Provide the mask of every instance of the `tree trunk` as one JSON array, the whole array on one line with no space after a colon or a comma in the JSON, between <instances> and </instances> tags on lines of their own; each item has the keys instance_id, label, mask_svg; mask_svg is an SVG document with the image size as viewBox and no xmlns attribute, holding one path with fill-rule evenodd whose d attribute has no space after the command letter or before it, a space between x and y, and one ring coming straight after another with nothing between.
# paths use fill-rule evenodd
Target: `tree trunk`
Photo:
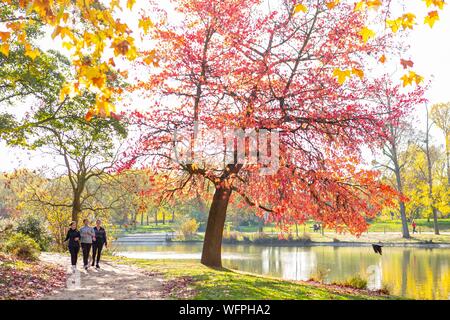
<instances>
[{"instance_id":1,"label":"tree trunk","mask_svg":"<svg viewBox=\"0 0 450 320\"><path fill-rule=\"evenodd\" d=\"M435 234L439 236L439 229L437 217L437 210L435 206L435 204L433 192L433 186L432 165L429 144L429 133L430 129L429 120L428 108L427 110L427 128L425 142L427 162L428 184L429 190L428 195L431 206L433 216L434 230Z\"/></svg>"},{"instance_id":2,"label":"tree trunk","mask_svg":"<svg viewBox=\"0 0 450 320\"><path fill-rule=\"evenodd\" d=\"M446 145L446 155L447 173L447 181L449 188L450 186L450 131L445 131L445 136L446 142L445 147Z\"/></svg>"},{"instance_id":3,"label":"tree trunk","mask_svg":"<svg viewBox=\"0 0 450 320\"><path fill-rule=\"evenodd\" d=\"M174 223L175 219L175 212L173 209L172 214L172 221L170 222Z\"/></svg>"},{"instance_id":4,"label":"tree trunk","mask_svg":"<svg viewBox=\"0 0 450 320\"><path fill-rule=\"evenodd\" d=\"M162 220L163 218L162 222L164 226L165 224L165 210L163 210L162 215Z\"/></svg>"},{"instance_id":5,"label":"tree trunk","mask_svg":"<svg viewBox=\"0 0 450 320\"><path fill-rule=\"evenodd\" d=\"M224 227L226 216L227 208L231 194L231 188L219 187L215 191L209 212L202 253L201 263L207 266L222 268L221 255L221 247Z\"/></svg>"},{"instance_id":6,"label":"tree trunk","mask_svg":"<svg viewBox=\"0 0 450 320\"><path fill-rule=\"evenodd\" d=\"M401 200L399 205L400 209L400 213L402 224L402 234L403 238L410 238L410 235L408 227L408 222L406 216L406 212L405 203L402 201Z\"/></svg>"},{"instance_id":7,"label":"tree trunk","mask_svg":"<svg viewBox=\"0 0 450 320\"><path fill-rule=\"evenodd\" d=\"M155 210L155 217L154 215L155 219L155 225L158 225L158 210Z\"/></svg>"},{"instance_id":8,"label":"tree trunk","mask_svg":"<svg viewBox=\"0 0 450 320\"><path fill-rule=\"evenodd\" d=\"M79 214L81 211L81 198L79 194L78 193L74 193L74 198L72 204L72 221L75 221L77 224L78 225Z\"/></svg>"},{"instance_id":9,"label":"tree trunk","mask_svg":"<svg viewBox=\"0 0 450 320\"><path fill-rule=\"evenodd\" d=\"M392 148L392 158L394 166L394 171L396 179L397 189L398 192L403 193L403 188L401 176L401 171L399 163L398 164L397 149L395 143L393 143ZM406 216L406 210L404 201L400 200L399 201L399 207L402 225L402 237L408 239L410 238L410 235L408 227L408 222Z\"/></svg>"},{"instance_id":10,"label":"tree trunk","mask_svg":"<svg viewBox=\"0 0 450 320\"><path fill-rule=\"evenodd\" d=\"M142 212L141 215L141 223L140 223L142 227L144 224L144 212Z\"/></svg>"}]
</instances>

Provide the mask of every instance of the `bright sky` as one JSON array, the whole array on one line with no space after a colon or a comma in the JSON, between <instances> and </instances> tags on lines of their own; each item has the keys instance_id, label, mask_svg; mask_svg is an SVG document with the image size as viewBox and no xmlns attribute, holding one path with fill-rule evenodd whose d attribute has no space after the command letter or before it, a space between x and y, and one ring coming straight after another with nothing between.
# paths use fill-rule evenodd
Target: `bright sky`
<instances>
[{"instance_id":1,"label":"bright sky","mask_svg":"<svg viewBox=\"0 0 450 320\"><path fill-rule=\"evenodd\" d=\"M450 10L448 4L440 14L441 18L431 30L428 26L422 25L416 26L409 39L410 49L405 56L406 59L410 58L415 62L414 69L418 74L425 76L425 79L431 81L431 85L427 94L430 104L450 101L450 43L449 39L450 31ZM4 142L0 141L0 171L10 171L16 168L23 167L36 168L41 167L44 163L48 163L49 159L38 153L24 151L17 148L10 148L5 146ZM425 128L424 119L426 114L422 106L416 112L419 128ZM437 143L444 144L444 136L437 130L433 130L432 133ZM413 12L424 12L425 4L420 1L415 1L416 5L413 6ZM55 42L50 40L42 41L42 48L55 48ZM137 7L142 6L147 1L141 1L137 0ZM419 20L424 19L420 15ZM371 158L368 153L367 158Z\"/></svg>"}]
</instances>

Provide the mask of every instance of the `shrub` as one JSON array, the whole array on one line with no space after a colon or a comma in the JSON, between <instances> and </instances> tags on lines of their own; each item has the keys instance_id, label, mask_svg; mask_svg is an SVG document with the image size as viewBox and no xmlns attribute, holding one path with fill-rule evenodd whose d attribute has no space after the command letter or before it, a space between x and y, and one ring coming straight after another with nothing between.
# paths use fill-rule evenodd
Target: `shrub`
<instances>
[{"instance_id":1,"label":"shrub","mask_svg":"<svg viewBox=\"0 0 450 320\"><path fill-rule=\"evenodd\" d=\"M199 225L197 221L193 218L182 222L179 226L179 232L184 239L192 239L193 237L196 233L198 229Z\"/></svg>"},{"instance_id":2,"label":"shrub","mask_svg":"<svg viewBox=\"0 0 450 320\"><path fill-rule=\"evenodd\" d=\"M254 234L250 234L250 239L256 244L270 243L273 239L269 234L263 233L252 233Z\"/></svg>"},{"instance_id":3,"label":"shrub","mask_svg":"<svg viewBox=\"0 0 450 320\"><path fill-rule=\"evenodd\" d=\"M367 289L367 280L363 278L359 275L356 275L349 278L343 282L338 282L333 284L335 284L347 287L349 287L357 289Z\"/></svg>"},{"instance_id":4,"label":"shrub","mask_svg":"<svg viewBox=\"0 0 450 320\"><path fill-rule=\"evenodd\" d=\"M237 231L226 231L223 233L223 237L222 241L225 243L236 243L243 240L244 239L243 234Z\"/></svg>"},{"instance_id":5,"label":"shrub","mask_svg":"<svg viewBox=\"0 0 450 320\"><path fill-rule=\"evenodd\" d=\"M314 274L311 276L310 281L315 281L320 283L324 283L328 274L330 271L331 270L323 267L318 267Z\"/></svg>"},{"instance_id":6,"label":"shrub","mask_svg":"<svg viewBox=\"0 0 450 320\"><path fill-rule=\"evenodd\" d=\"M39 246L32 238L27 235L20 233L16 233L9 238L5 244L5 248L6 252L13 254L18 257L22 259L29 260L37 260L40 251Z\"/></svg>"},{"instance_id":7,"label":"shrub","mask_svg":"<svg viewBox=\"0 0 450 320\"><path fill-rule=\"evenodd\" d=\"M391 286L389 284L385 283L383 283L381 289L379 291L381 294L390 295L390 293L392 290Z\"/></svg>"},{"instance_id":8,"label":"shrub","mask_svg":"<svg viewBox=\"0 0 450 320\"><path fill-rule=\"evenodd\" d=\"M309 233L304 233L298 237L298 239L299 241L308 243L312 241L311 236Z\"/></svg>"},{"instance_id":9,"label":"shrub","mask_svg":"<svg viewBox=\"0 0 450 320\"><path fill-rule=\"evenodd\" d=\"M41 250L47 250L51 242L52 238L49 234L45 221L40 217L34 214L27 214L19 219L16 226L15 231L22 234L27 235L37 242Z\"/></svg>"}]
</instances>

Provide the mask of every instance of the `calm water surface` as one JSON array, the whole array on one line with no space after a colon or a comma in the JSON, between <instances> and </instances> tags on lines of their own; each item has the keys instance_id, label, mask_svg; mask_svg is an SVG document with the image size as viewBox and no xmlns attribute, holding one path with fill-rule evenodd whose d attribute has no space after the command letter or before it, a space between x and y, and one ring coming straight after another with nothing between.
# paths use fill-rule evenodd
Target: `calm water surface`
<instances>
[{"instance_id":1,"label":"calm water surface","mask_svg":"<svg viewBox=\"0 0 450 320\"><path fill-rule=\"evenodd\" d=\"M383 247L383 256L375 255L371 247L340 247L324 246L302 247L283 247L240 245L224 245L222 250L224 267L265 275L294 280L307 280L320 274L325 274L325 282L341 281L357 274L367 277L369 289L378 289L385 285L389 288L392 294L418 299L450 299L450 249L432 249ZM149 243L123 244L115 243L115 254L132 258L153 259L200 259L202 243L186 244L167 244Z\"/></svg>"}]
</instances>

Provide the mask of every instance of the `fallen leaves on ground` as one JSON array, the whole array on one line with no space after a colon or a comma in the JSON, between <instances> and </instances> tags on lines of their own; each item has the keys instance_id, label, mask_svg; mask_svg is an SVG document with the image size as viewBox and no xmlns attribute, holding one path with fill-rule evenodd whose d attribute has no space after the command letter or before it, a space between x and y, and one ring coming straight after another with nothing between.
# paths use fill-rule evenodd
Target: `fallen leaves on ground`
<instances>
[{"instance_id":1,"label":"fallen leaves on ground","mask_svg":"<svg viewBox=\"0 0 450 320\"><path fill-rule=\"evenodd\" d=\"M39 262L34 262L19 260L11 256L5 255L0 253L0 300L16 300L35 299L41 297L50 293L56 289L66 286L66 276L65 269L61 267L46 263Z\"/></svg>"},{"instance_id":2,"label":"fallen leaves on ground","mask_svg":"<svg viewBox=\"0 0 450 320\"><path fill-rule=\"evenodd\" d=\"M163 295L167 297L175 297L178 299L189 299L195 295L195 290L190 287L196 281L192 277L188 276L181 276L183 277L178 277L174 279L169 280L163 283Z\"/></svg>"}]
</instances>

